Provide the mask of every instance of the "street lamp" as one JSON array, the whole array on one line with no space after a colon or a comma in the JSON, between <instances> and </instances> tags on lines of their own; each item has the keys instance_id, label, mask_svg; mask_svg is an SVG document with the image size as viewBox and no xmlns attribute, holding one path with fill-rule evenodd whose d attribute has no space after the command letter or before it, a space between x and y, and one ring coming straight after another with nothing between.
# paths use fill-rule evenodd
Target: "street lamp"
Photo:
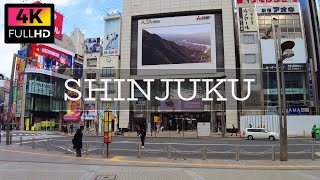
<instances>
[{"instance_id":1,"label":"street lamp","mask_svg":"<svg viewBox=\"0 0 320 180\"><path fill-rule=\"evenodd\" d=\"M294 56L294 51L293 53L292 49L295 45L296 44L292 41L287 41L281 44L281 32L277 18L273 18L272 22L272 26L270 27L262 38L263 39L270 39L271 37L270 33L272 32L274 41L275 52L276 66L277 79L278 99L278 110L280 129L280 160L283 161L287 161L288 159L288 152L287 131L287 119L286 115L287 111L286 105L285 82L283 61L288 58L290 58ZM280 87L281 84L281 89ZM283 114L283 119L282 117Z\"/></svg>"}]
</instances>

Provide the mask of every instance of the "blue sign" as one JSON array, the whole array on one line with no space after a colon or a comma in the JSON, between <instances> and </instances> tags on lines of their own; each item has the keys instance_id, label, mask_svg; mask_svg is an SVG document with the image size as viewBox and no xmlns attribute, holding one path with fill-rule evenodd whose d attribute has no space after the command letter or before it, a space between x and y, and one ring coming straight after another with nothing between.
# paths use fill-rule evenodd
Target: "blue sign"
<instances>
[{"instance_id":1,"label":"blue sign","mask_svg":"<svg viewBox=\"0 0 320 180\"><path fill-rule=\"evenodd\" d=\"M27 49L22 49L24 50L18 50L18 55L22 57L26 57L27 55Z\"/></svg>"},{"instance_id":2,"label":"blue sign","mask_svg":"<svg viewBox=\"0 0 320 180\"><path fill-rule=\"evenodd\" d=\"M310 113L310 107L306 106L289 106L287 109L287 114L290 115L309 115Z\"/></svg>"},{"instance_id":3,"label":"blue sign","mask_svg":"<svg viewBox=\"0 0 320 180\"><path fill-rule=\"evenodd\" d=\"M309 88L310 100L313 101L314 99L313 85L312 80L312 71L311 66L310 59L307 60L308 66L308 74Z\"/></svg>"}]
</instances>

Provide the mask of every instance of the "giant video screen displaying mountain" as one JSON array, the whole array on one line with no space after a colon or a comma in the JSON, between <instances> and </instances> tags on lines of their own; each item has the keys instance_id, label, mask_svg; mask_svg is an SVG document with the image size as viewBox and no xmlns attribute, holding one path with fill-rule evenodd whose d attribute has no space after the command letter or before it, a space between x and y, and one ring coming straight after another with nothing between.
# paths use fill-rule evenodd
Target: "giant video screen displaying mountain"
<instances>
[{"instance_id":1,"label":"giant video screen displaying mountain","mask_svg":"<svg viewBox=\"0 0 320 180\"><path fill-rule=\"evenodd\" d=\"M179 64L202 63L211 63L211 24L197 24L195 25L186 25L172 26L162 27L148 28L142 29L142 65L158 65Z\"/></svg>"}]
</instances>

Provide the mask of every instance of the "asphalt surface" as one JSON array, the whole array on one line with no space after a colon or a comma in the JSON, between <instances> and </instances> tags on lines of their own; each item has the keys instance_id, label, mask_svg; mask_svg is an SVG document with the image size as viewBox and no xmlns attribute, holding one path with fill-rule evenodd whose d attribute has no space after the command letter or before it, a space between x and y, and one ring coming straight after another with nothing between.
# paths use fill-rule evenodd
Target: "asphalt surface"
<instances>
[{"instance_id":1,"label":"asphalt surface","mask_svg":"<svg viewBox=\"0 0 320 180\"><path fill-rule=\"evenodd\" d=\"M243 138L234 138L196 139L170 138L146 138L145 149L141 149L141 156L146 157L161 157L165 158L168 157L168 152L167 147L170 145L172 149L171 152L172 158L182 159L187 158L202 158L202 150L205 146L206 152L207 159L235 159L236 146L239 146L240 155L239 156L240 160L272 160L272 146L275 146L276 158L278 161L279 157L279 141L259 140L247 140ZM320 159L320 141L316 141L311 139L288 139L288 145L289 159L311 159L311 150L313 145L315 147L316 155L316 159ZM114 136L112 141L109 145L109 156L133 156L137 157L138 153L137 151L140 141L140 137L133 138ZM48 146L50 150L52 150L69 153L75 153L75 151L72 147L72 137L56 137L50 138L49 143L46 138L35 139L35 147L40 148L47 149ZM102 153L103 137L83 137L83 147L82 152L86 153L86 144L89 145L88 153L92 155L101 155ZM32 140L26 140L22 144L32 147ZM16 144L20 142L15 141Z\"/></svg>"}]
</instances>

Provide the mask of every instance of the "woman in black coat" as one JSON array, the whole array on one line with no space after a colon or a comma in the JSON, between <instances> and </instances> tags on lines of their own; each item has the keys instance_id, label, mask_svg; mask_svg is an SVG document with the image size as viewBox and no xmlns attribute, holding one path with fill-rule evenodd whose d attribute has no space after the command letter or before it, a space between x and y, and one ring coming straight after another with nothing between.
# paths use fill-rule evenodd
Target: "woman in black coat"
<instances>
[{"instance_id":1,"label":"woman in black coat","mask_svg":"<svg viewBox=\"0 0 320 180\"><path fill-rule=\"evenodd\" d=\"M74 134L74 139L72 141L73 145L73 149L76 149L76 154L77 156L75 157L81 157L82 140L83 135L81 129L77 129L77 131L75 135Z\"/></svg>"}]
</instances>

